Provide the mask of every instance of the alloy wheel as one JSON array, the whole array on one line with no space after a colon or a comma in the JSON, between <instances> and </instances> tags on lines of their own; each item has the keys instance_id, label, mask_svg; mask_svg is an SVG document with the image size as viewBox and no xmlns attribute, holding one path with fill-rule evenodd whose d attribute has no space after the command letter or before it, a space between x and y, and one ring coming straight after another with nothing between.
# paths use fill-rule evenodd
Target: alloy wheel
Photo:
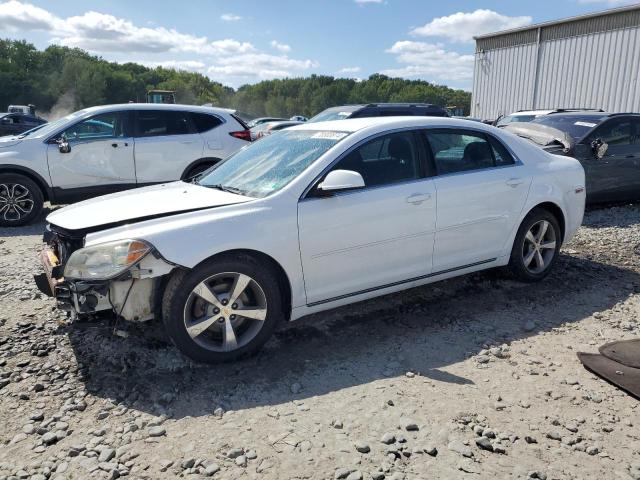
<instances>
[{"instance_id":1,"label":"alloy wheel","mask_svg":"<svg viewBox=\"0 0 640 480\"><path fill-rule=\"evenodd\" d=\"M14 183L0 183L0 218L9 222L15 222L19 221L31 213L34 207L34 200L31 191L26 187L20 184Z\"/></svg>"},{"instance_id":2,"label":"alloy wheel","mask_svg":"<svg viewBox=\"0 0 640 480\"><path fill-rule=\"evenodd\" d=\"M257 281L245 274L234 272L226 272L213 275L198 283L187 299L184 310L184 324L187 332L193 341L205 349L216 352L231 352L244 346L252 340L261 330L267 315L267 302L265 293Z\"/></svg>"},{"instance_id":3,"label":"alloy wheel","mask_svg":"<svg viewBox=\"0 0 640 480\"><path fill-rule=\"evenodd\" d=\"M533 274L538 274L544 271L550 264L556 253L556 235L555 228L546 220L540 220L532 225L525 236L522 253L523 262L526 269Z\"/></svg>"}]
</instances>

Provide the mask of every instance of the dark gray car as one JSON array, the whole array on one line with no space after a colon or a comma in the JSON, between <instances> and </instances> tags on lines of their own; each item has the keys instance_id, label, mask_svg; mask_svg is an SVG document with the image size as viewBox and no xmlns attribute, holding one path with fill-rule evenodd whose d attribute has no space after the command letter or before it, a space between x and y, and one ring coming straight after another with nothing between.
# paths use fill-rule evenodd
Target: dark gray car
<instances>
[{"instance_id":1,"label":"dark gray car","mask_svg":"<svg viewBox=\"0 0 640 480\"><path fill-rule=\"evenodd\" d=\"M587 202L592 203L640 200L640 114L626 113L615 114L600 112L576 112L542 116L528 123L519 123L508 125L505 129L532 141L551 153L570 156L579 160L585 169L586 179Z\"/></svg>"}]
</instances>

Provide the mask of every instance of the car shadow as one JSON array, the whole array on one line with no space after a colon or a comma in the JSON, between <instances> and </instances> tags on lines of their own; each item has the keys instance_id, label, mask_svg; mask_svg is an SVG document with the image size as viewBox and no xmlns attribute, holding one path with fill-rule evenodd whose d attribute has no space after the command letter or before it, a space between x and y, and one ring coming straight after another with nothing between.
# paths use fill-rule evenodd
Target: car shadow
<instances>
[{"instance_id":1,"label":"car shadow","mask_svg":"<svg viewBox=\"0 0 640 480\"><path fill-rule=\"evenodd\" d=\"M523 284L491 271L416 288L315 315L284 325L255 357L223 365L200 365L191 363L163 338L162 326L157 324L129 325L123 338L112 332L127 325L110 321L79 323L59 327L58 333L68 336L78 361L86 390L97 397L114 399L120 404L139 411L176 418L210 415L217 406L236 411L261 406L274 406L323 395L333 391L413 373L430 382L456 384L464 388L477 388L472 379L455 374L456 365L488 346L507 343L582 320L595 312L607 309L640 288L640 277L634 271L563 253L559 258L553 273L544 281L536 284Z\"/></svg>"},{"instance_id":2,"label":"car shadow","mask_svg":"<svg viewBox=\"0 0 640 480\"><path fill-rule=\"evenodd\" d=\"M30 235L41 235L45 229L45 220L48 215L59 207L51 207L45 206L35 219L27 225L16 227L0 227L0 237L12 237Z\"/></svg>"}]
</instances>

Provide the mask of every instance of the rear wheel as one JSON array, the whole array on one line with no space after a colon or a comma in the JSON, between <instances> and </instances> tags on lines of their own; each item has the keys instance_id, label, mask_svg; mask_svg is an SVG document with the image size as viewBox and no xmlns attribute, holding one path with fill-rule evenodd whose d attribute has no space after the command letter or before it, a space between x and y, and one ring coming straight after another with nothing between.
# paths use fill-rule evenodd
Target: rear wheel
<instances>
[{"instance_id":1,"label":"rear wheel","mask_svg":"<svg viewBox=\"0 0 640 480\"><path fill-rule=\"evenodd\" d=\"M561 231L557 220L553 214L543 209L535 209L526 216L521 225L516 236L511 254L509 266L513 274L520 280L527 282L534 282L542 280L549 274L557 258L561 245Z\"/></svg>"},{"instance_id":2,"label":"rear wheel","mask_svg":"<svg viewBox=\"0 0 640 480\"><path fill-rule=\"evenodd\" d=\"M37 184L27 177L19 174L8 173L0 174L0 226L4 227L19 226L25 225L31 221L41 212L44 200L42 191Z\"/></svg>"},{"instance_id":3,"label":"rear wheel","mask_svg":"<svg viewBox=\"0 0 640 480\"><path fill-rule=\"evenodd\" d=\"M184 175L184 179L189 179L195 177L195 176L200 174L212 167L216 163L203 163L205 164L200 164L192 168Z\"/></svg>"},{"instance_id":4,"label":"rear wheel","mask_svg":"<svg viewBox=\"0 0 640 480\"><path fill-rule=\"evenodd\" d=\"M163 297L163 319L169 336L177 347L186 355L199 362L212 363L226 362L254 353L268 340L282 316L281 299L278 283L272 271L250 256L237 255L209 261L189 272L178 272L170 279Z\"/></svg>"}]
</instances>

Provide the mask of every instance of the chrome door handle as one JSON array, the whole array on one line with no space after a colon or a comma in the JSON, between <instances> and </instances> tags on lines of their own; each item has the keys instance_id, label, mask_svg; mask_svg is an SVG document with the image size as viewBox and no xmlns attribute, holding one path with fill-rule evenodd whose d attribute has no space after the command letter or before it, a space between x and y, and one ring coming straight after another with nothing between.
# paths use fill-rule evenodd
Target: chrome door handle
<instances>
[{"instance_id":1,"label":"chrome door handle","mask_svg":"<svg viewBox=\"0 0 640 480\"><path fill-rule=\"evenodd\" d=\"M406 202L411 204L418 205L430 199L431 198L431 194L427 193L428 194L414 194L406 198Z\"/></svg>"},{"instance_id":2,"label":"chrome door handle","mask_svg":"<svg viewBox=\"0 0 640 480\"><path fill-rule=\"evenodd\" d=\"M195 142L193 141L182 141L179 143L186 144L191 144Z\"/></svg>"},{"instance_id":3,"label":"chrome door handle","mask_svg":"<svg viewBox=\"0 0 640 480\"><path fill-rule=\"evenodd\" d=\"M508 180L507 179L506 184L514 188L520 185L525 181L519 178L512 178Z\"/></svg>"}]
</instances>

